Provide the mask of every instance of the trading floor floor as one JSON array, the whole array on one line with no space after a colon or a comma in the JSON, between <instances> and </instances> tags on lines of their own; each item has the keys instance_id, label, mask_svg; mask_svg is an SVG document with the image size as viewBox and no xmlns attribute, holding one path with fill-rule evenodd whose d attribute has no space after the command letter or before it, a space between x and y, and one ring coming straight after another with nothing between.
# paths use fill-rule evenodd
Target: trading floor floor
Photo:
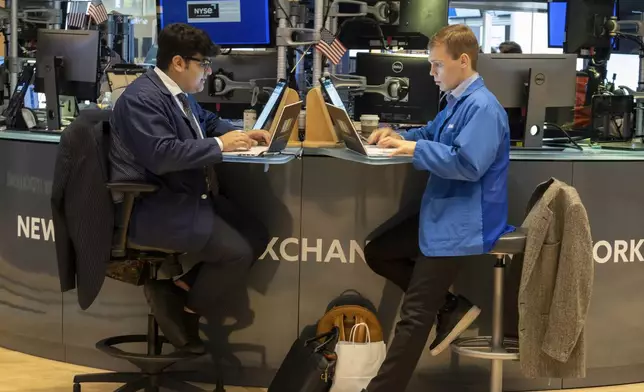
<instances>
[{"instance_id":1,"label":"trading floor floor","mask_svg":"<svg viewBox=\"0 0 644 392\"><path fill-rule=\"evenodd\" d=\"M74 374L91 372L96 370L35 357L7 350L0 348L0 392L69 392L71 388L71 381ZM587 391L592 392L644 392L644 384L627 386L579 390L575 392ZM106 392L115 390L114 384L95 385L87 384L83 386L83 392ZM265 389L232 387L227 388L227 392L264 392ZM571 389L565 392L573 392Z\"/></svg>"}]
</instances>

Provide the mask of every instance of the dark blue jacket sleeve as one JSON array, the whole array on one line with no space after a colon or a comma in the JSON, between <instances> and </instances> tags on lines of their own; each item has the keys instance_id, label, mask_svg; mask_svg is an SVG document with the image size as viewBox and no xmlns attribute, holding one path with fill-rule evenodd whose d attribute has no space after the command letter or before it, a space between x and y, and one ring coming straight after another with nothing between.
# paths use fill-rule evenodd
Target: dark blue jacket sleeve
<instances>
[{"instance_id":1,"label":"dark blue jacket sleeve","mask_svg":"<svg viewBox=\"0 0 644 392\"><path fill-rule=\"evenodd\" d=\"M203 124L206 137L213 137L220 136L230 131L240 129L227 121L220 118L216 113L203 109L193 96L189 94L189 99L194 112L200 123Z\"/></svg>"},{"instance_id":2,"label":"dark blue jacket sleeve","mask_svg":"<svg viewBox=\"0 0 644 392\"><path fill-rule=\"evenodd\" d=\"M461 130L451 145L425 140L418 140L413 158L413 165L420 170L426 170L444 179L468 181L477 181L485 174L496 158L499 149L504 139L505 128L498 111L493 108L482 106L484 107L473 107Z\"/></svg>"},{"instance_id":3,"label":"dark blue jacket sleeve","mask_svg":"<svg viewBox=\"0 0 644 392\"><path fill-rule=\"evenodd\" d=\"M168 119L168 115L160 103L141 94L133 96L121 97L122 102L118 102L113 115L121 125L121 136L137 159L146 169L157 175L178 171L202 168L207 165L222 162L222 153L218 143L214 138L180 140Z\"/></svg>"}]
</instances>

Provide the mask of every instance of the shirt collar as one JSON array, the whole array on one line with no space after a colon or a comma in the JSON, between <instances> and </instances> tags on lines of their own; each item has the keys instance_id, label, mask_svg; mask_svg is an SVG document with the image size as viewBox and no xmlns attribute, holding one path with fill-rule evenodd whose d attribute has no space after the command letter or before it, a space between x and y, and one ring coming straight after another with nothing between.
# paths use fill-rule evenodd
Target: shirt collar
<instances>
[{"instance_id":1,"label":"shirt collar","mask_svg":"<svg viewBox=\"0 0 644 392\"><path fill-rule=\"evenodd\" d=\"M449 93L452 97L457 99L461 97L472 84L479 78L479 74L478 73L474 73L474 74L460 84L453 90Z\"/></svg>"},{"instance_id":2,"label":"shirt collar","mask_svg":"<svg viewBox=\"0 0 644 392\"><path fill-rule=\"evenodd\" d=\"M176 96L184 93L182 89L164 72L158 67L155 67L154 70L159 77L162 82L168 90L172 96Z\"/></svg>"}]
</instances>

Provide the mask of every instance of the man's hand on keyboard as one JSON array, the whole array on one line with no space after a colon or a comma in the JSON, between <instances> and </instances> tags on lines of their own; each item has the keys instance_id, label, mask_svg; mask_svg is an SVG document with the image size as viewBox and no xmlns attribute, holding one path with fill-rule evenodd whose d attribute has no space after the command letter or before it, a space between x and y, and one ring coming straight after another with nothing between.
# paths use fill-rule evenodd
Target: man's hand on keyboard
<instances>
[{"instance_id":1,"label":"man's hand on keyboard","mask_svg":"<svg viewBox=\"0 0 644 392\"><path fill-rule=\"evenodd\" d=\"M243 150L249 150L252 146L258 143L252 139L244 132L229 132L219 137L223 145L223 152L229 152Z\"/></svg>"},{"instance_id":2,"label":"man's hand on keyboard","mask_svg":"<svg viewBox=\"0 0 644 392\"><path fill-rule=\"evenodd\" d=\"M247 136L255 142L260 144L263 143L267 146L270 142L271 136L269 132L264 130L253 130L245 132Z\"/></svg>"},{"instance_id":3,"label":"man's hand on keyboard","mask_svg":"<svg viewBox=\"0 0 644 392\"><path fill-rule=\"evenodd\" d=\"M378 142L378 146L382 148L395 148L395 149L390 156L405 155L413 155L416 147L417 143L413 141L409 141L401 140L395 137L385 137Z\"/></svg>"},{"instance_id":4,"label":"man's hand on keyboard","mask_svg":"<svg viewBox=\"0 0 644 392\"><path fill-rule=\"evenodd\" d=\"M376 145L382 140L386 138L402 139L402 137L397 134L393 129L389 128L380 128L371 133L370 137L368 139L368 144Z\"/></svg>"}]
</instances>

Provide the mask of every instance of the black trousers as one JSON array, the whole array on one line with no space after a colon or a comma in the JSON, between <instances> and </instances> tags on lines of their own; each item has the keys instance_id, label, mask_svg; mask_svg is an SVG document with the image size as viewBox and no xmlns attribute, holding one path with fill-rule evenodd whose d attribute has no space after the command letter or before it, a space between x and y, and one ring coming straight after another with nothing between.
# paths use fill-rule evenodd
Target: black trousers
<instances>
[{"instance_id":1,"label":"black trousers","mask_svg":"<svg viewBox=\"0 0 644 392\"><path fill-rule=\"evenodd\" d=\"M193 257L201 262L181 278L192 287L188 295L187 307L206 318L221 304L221 298L240 285L245 285L250 268L265 250L269 240L268 232L262 224L248 213L221 196L213 198L214 222L211 235L204 249Z\"/></svg>"},{"instance_id":2,"label":"black trousers","mask_svg":"<svg viewBox=\"0 0 644 392\"><path fill-rule=\"evenodd\" d=\"M404 291L404 297L400 314L401 319L395 329L395 335L389 346L386 358L377 375L368 386L368 392L381 392L404 391L407 387L422 353L425 348L438 311L443 306L449 288L455 279L466 258L460 257L428 258L422 255L419 248L418 236L419 228L419 216L413 216L368 244L365 249L365 260L373 271L391 281Z\"/></svg>"}]
</instances>

